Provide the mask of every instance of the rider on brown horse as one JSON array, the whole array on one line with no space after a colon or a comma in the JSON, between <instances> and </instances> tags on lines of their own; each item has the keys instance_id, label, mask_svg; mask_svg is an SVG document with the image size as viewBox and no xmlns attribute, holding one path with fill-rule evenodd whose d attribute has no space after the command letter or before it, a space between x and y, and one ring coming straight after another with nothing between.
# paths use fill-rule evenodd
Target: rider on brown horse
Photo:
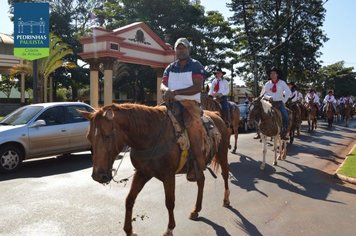
<instances>
[{"instance_id":1,"label":"rider on brown horse","mask_svg":"<svg viewBox=\"0 0 356 236\"><path fill-rule=\"evenodd\" d=\"M263 90L262 88L261 94L263 94L264 98L268 100L272 103L272 106L276 108L281 112L283 123L283 127L281 133L281 138L285 140L289 139L286 137L288 128L288 115L287 111L285 107L285 103L286 103L291 94L291 92L286 82L280 79L281 74L277 68L276 67L272 67L272 68L269 72L269 76L271 80L270 80L265 84Z\"/></svg>"},{"instance_id":2,"label":"rider on brown horse","mask_svg":"<svg viewBox=\"0 0 356 236\"><path fill-rule=\"evenodd\" d=\"M231 116L229 110L229 105L228 101L227 96L229 93L229 84L227 80L222 77L227 73L223 71L219 68L214 72L215 78L212 82L211 86L210 87L209 96L213 96L215 98L219 98L222 110L222 113L223 119L227 124L228 128L230 126L231 122Z\"/></svg>"},{"instance_id":3,"label":"rider on brown horse","mask_svg":"<svg viewBox=\"0 0 356 236\"><path fill-rule=\"evenodd\" d=\"M318 96L313 88L311 88L305 97L305 102L308 104L310 102L314 104L317 110L317 116L319 112L320 100L319 96Z\"/></svg>"},{"instance_id":4,"label":"rider on brown horse","mask_svg":"<svg viewBox=\"0 0 356 236\"><path fill-rule=\"evenodd\" d=\"M336 112L336 100L333 94L333 92L331 89L326 96L323 101L324 107L323 111L325 112L326 104L327 102L331 102L333 106L334 112Z\"/></svg>"},{"instance_id":5,"label":"rider on brown horse","mask_svg":"<svg viewBox=\"0 0 356 236\"><path fill-rule=\"evenodd\" d=\"M203 84L205 72L204 68L200 62L191 58L190 57L190 42L185 38L179 38L174 45L177 60L173 62L165 69L162 80L161 89L163 93L163 98L165 102L169 103L177 100L184 107L183 116L184 124L188 134L191 145L190 145L192 153L190 156L194 157L193 166L195 167L190 167L187 174L188 181L195 181L202 176L205 165L204 153L207 136L205 129L201 120L202 111L199 105L201 97L201 89Z\"/></svg>"}]
</instances>

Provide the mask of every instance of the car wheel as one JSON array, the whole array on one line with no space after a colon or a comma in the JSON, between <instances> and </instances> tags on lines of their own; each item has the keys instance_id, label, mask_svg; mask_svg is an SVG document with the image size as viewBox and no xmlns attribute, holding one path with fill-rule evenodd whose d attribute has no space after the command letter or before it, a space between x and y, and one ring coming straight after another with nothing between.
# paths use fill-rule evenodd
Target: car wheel
<instances>
[{"instance_id":1,"label":"car wheel","mask_svg":"<svg viewBox=\"0 0 356 236\"><path fill-rule=\"evenodd\" d=\"M23 153L21 149L15 145L6 145L0 148L0 172L12 172L19 168L22 163L23 159Z\"/></svg>"}]
</instances>

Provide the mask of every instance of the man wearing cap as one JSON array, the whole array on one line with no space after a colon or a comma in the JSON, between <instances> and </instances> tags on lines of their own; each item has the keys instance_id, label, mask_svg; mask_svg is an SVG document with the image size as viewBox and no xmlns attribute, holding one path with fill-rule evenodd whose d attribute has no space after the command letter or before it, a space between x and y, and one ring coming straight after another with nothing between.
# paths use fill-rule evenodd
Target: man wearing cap
<instances>
[{"instance_id":1,"label":"man wearing cap","mask_svg":"<svg viewBox=\"0 0 356 236\"><path fill-rule=\"evenodd\" d=\"M229 105L228 101L227 96L228 95L230 90L228 81L222 77L227 73L221 70L221 68L220 68L213 72L215 76L215 78L212 82L209 93L207 93L211 96L220 98L220 104L221 102L223 120L226 122L228 127L230 126L231 120L229 110Z\"/></svg>"},{"instance_id":2,"label":"man wearing cap","mask_svg":"<svg viewBox=\"0 0 356 236\"><path fill-rule=\"evenodd\" d=\"M288 129L288 114L285 105L291 94L291 92L286 82L280 79L281 74L277 68L273 66L269 73L270 80L265 84L261 92L265 99L271 101L273 107L274 107L278 108L281 113L282 116L283 126L281 134L281 138L285 140L289 139L286 137Z\"/></svg>"},{"instance_id":3,"label":"man wearing cap","mask_svg":"<svg viewBox=\"0 0 356 236\"><path fill-rule=\"evenodd\" d=\"M194 168L190 168L188 171L187 176L188 181L195 181L204 175L202 173L205 168L205 163L204 152L206 151L207 135L201 119L202 111L200 107L201 91L203 85L205 73L204 68L200 62L190 57L190 42L185 38L179 38L176 42L174 47L177 60L173 62L165 69L162 80L161 89L163 93L163 100L168 103L170 102L177 101L185 108L183 112L184 122L190 140L192 155L194 159Z\"/></svg>"},{"instance_id":4,"label":"man wearing cap","mask_svg":"<svg viewBox=\"0 0 356 236\"><path fill-rule=\"evenodd\" d=\"M326 106L324 105L328 102L331 102L333 106L334 110L335 113L336 111L336 100L333 94L333 92L331 89L328 93L328 95L326 95L323 101L324 106L323 108L323 112L325 112L325 111Z\"/></svg>"}]
</instances>

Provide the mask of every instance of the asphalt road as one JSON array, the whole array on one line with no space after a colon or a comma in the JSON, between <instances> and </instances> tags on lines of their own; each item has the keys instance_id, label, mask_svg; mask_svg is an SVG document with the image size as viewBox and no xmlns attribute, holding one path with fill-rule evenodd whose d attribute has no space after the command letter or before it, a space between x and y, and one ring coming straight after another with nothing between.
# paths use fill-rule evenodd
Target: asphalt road
<instances>
[{"instance_id":1,"label":"asphalt road","mask_svg":"<svg viewBox=\"0 0 356 236\"><path fill-rule=\"evenodd\" d=\"M187 182L184 175L177 176L175 217L177 225L173 235L220 235L344 235L356 235L356 186L343 183L333 177L334 172L356 138L356 121L354 120L349 128L336 125L332 130L327 130L324 122L313 134L306 133L304 125L302 134L288 149L287 160L278 162L278 166L272 166L272 147L268 147L267 156L268 164L263 172L259 168L262 157L261 143L252 139L253 133L239 135L238 154L229 154L230 170L231 208L222 208L223 192L223 182L220 174L216 180L207 171L202 211L198 221L192 221L187 218L194 205L197 191L196 184ZM90 156L87 152L69 157L55 158L26 162L21 170L9 175L0 175L0 235L38 236L87 235L124 235L123 227L125 198L129 190L134 170L126 154L116 178L118 180L129 179L120 183L112 183L105 186L91 180L91 167ZM162 235L167 227L168 217L164 202L164 193L162 183L156 180L151 180L139 195L134 208L134 228L138 235ZM115 167L120 162L116 160Z\"/></svg>"}]
</instances>

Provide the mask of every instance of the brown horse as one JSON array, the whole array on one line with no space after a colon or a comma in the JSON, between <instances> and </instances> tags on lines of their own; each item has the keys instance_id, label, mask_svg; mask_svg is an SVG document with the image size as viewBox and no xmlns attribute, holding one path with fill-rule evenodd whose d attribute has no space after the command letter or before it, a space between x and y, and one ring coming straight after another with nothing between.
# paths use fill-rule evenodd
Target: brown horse
<instances>
[{"instance_id":1,"label":"brown horse","mask_svg":"<svg viewBox=\"0 0 356 236\"><path fill-rule=\"evenodd\" d=\"M310 102L305 105L308 113L308 132L310 132L315 131L313 130L317 128L317 105L312 101L308 101Z\"/></svg>"},{"instance_id":2,"label":"brown horse","mask_svg":"<svg viewBox=\"0 0 356 236\"><path fill-rule=\"evenodd\" d=\"M240 112L239 108L236 103L229 101L229 111L231 119L231 124L232 130L231 135L233 132L234 136L234 147L232 151L232 153L236 153L237 148L237 144L240 121ZM222 109L220 103L218 100L204 93L201 98L201 105L204 110L214 111L218 111L221 115ZM229 143L229 148L231 148L231 146ZM230 144L230 140L229 138L229 142Z\"/></svg>"},{"instance_id":3,"label":"brown horse","mask_svg":"<svg viewBox=\"0 0 356 236\"><path fill-rule=\"evenodd\" d=\"M278 160L282 160L286 159L287 150L287 146L286 141L281 139L280 134L282 130L282 118L281 114L279 110L272 107L270 103L262 99L262 97L258 97L250 104L248 122L251 127L255 122L257 124L260 131L262 141L263 149L263 161L260 167L262 171L265 167L265 163L267 148L267 137L273 137L274 143L274 160L273 165L277 165L277 143L279 147L279 153ZM289 117L289 121L292 119Z\"/></svg>"},{"instance_id":4,"label":"brown horse","mask_svg":"<svg viewBox=\"0 0 356 236\"><path fill-rule=\"evenodd\" d=\"M332 126L333 121L335 112L334 109L332 102L327 102L327 104L325 106L325 110L326 116L328 123L328 128L331 128Z\"/></svg>"},{"instance_id":5,"label":"brown horse","mask_svg":"<svg viewBox=\"0 0 356 236\"><path fill-rule=\"evenodd\" d=\"M112 172L113 164L116 157L126 144L131 147L131 163L135 168L135 172L130 191L126 199L126 208L124 228L126 235L135 235L132 226L132 212L135 200L139 193L147 182L153 177L162 181L164 186L166 201L165 201L169 217L168 228L164 235L172 235L175 227L175 220L173 211L175 204L175 174L182 173L186 173L186 164L176 173L180 165L181 150L177 142L177 137L171 120L167 114L167 108L162 106L150 107L143 105L126 103L126 104L115 104L106 106L99 110L91 113L81 111L81 115L90 120L90 128L87 137L92 144L93 165L92 178L99 183L108 183L113 179ZM205 111L204 113L213 120L221 135L221 140L216 149L211 149L213 157L212 164L216 171L220 165L222 170L222 175L225 183L224 206L229 206L228 170L229 171L227 158L228 150L228 130L223 120L214 112ZM204 175L197 181L198 189L198 194L194 210L190 214L190 219L196 219L202 207L203 190L205 178ZM208 164L211 155L207 155L206 161Z\"/></svg>"},{"instance_id":6,"label":"brown horse","mask_svg":"<svg viewBox=\"0 0 356 236\"><path fill-rule=\"evenodd\" d=\"M290 138L290 143L292 144L294 140L295 132L296 130L298 135L300 134L301 113L300 107L299 107L297 102L292 102L288 101L286 105L288 109L292 112L293 116L292 115L293 119L291 120L290 127L291 127L290 130L289 134Z\"/></svg>"},{"instance_id":7,"label":"brown horse","mask_svg":"<svg viewBox=\"0 0 356 236\"><path fill-rule=\"evenodd\" d=\"M348 123L352 116L352 111L353 109L352 104L347 101L346 101L344 105L344 112L345 126L348 127Z\"/></svg>"}]
</instances>

